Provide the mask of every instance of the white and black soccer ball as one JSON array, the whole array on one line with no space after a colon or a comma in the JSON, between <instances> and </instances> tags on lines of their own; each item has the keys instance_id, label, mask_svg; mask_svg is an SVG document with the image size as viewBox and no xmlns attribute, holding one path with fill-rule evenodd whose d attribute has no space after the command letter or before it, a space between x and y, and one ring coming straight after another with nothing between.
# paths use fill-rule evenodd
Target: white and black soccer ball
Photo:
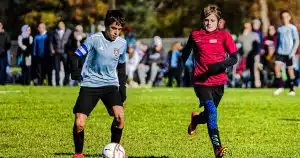
<instances>
[{"instance_id":1,"label":"white and black soccer ball","mask_svg":"<svg viewBox=\"0 0 300 158\"><path fill-rule=\"evenodd\" d=\"M125 158L125 151L124 149L120 144L116 143L110 143L106 145L102 150L102 154L103 158Z\"/></svg>"}]
</instances>

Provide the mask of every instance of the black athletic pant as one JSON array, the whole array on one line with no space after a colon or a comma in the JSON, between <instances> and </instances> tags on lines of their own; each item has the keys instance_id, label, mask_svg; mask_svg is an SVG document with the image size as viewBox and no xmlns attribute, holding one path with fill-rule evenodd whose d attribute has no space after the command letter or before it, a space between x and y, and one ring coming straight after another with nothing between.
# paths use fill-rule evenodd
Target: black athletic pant
<instances>
[{"instance_id":1,"label":"black athletic pant","mask_svg":"<svg viewBox=\"0 0 300 158\"><path fill-rule=\"evenodd\" d=\"M173 81L174 77L177 83L177 87L180 87L181 85L182 76L181 78L182 70L181 68L171 68L169 71L168 87L172 87L173 83Z\"/></svg>"},{"instance_id":2,"label":"black athletic pant","mask_svg":"<svg viewBox=\"0 0 300 158\"><path fill-rule=\"evenodd\" d=\"M50 87L52 84L52 68L53 70L52 57L50 56L46 56L44 57L35 57L36 69L36 76L38 80L38 85L42 85L44 84L44 80L46 77L47 74L48 84Z\"/></svg>"},{"instance_id":3,"label":"black athletic pant","mask_svg":"<svg viewBox=\"0 0 300 158\"><path fill-rule=\"evenodd\" d=\"M24 85L30 85L31 77L31 68L32 70L31 66L27 66L23 65L22 68L22 80L23 78L22 83Z\"/></svg>"},{"instance_id":4,"label":"black athletic pant","mask_svg":"<svg viewBox=\"0 0 300 158\"><path fill-rule=\"evenodd\" d=\"M0 56L0 85L4 85L6 82L7 75L6 72L7 60L7 56Z\"/></svg>"},{"instance_id":5,"label":"black athletic pant","mask_svg":"<svg viewBox=\"0 0 300 158\"><path fill-rule=\"evenodd\" d=\"M64 82L63 80L63 85L67 85L69 82L69 74L70 76L68 65L67 63L68 59L68 55L64 53L63 54L59 53L58 53L54 55L55 72L56 85L59 85L60 78L59 74L61 67L61 60L63 63L65 75Z\"/></svg>"}]
</instances>

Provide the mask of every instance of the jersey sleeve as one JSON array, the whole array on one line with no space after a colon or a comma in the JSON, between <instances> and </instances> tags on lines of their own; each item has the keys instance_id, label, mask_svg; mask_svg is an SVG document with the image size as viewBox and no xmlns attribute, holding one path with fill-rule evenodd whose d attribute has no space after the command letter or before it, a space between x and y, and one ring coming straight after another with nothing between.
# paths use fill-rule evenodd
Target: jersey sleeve
<instances>
[{"instance_id":1,"label":"jersey sleeve","mask_svg":"<svg viewBox=\"0 0 300 158\"><path fill-rule=\"evenodd\" d=\"M227 53L232 54L237 52L237 50L236 45L231 35L227 32L225 32L225 39L224 43L225 51L226 49Z\"/></svg>"},{"instance_id":2,"label":"jersey sleeve","mask_svg":"<svg viewBox=\"0 0 300 158\"><path fill-rule=\"evenodd\" d=\"M121 64L125 63L126 59L126 56L127 44L125 43L122 49L122 52L119 58L119 63Z\"/></svg>"},{"instance_id":3,"label":"jersey sleeve","mask_svg":"<svg viewBox=\"0 0 300 158\"><path fill-rule=\"evenodd\" d=\"M294 44L293 46L292 53L291 52L292 56L296 54L297 49L299 45L299 37L298 32L296 27L294 26L292 29L292 34L293 38L292 36Z\"/></svg>"},{"instance_id":4,"label":"jersey sleeve","mask_svg":"<svg viewBox=\"0 0 300 158\"><path fill-rule=\"evenodd\" d=\"M93 38L94 39L93 37L88 37L90 38L87 38L83 44L75 51L75 55L76 54L79 56L83 56L87 54L93 47L93 40L94 42Z\"/></svg>"},{"instance_id":5,"label":"jersey sleeve","mask_svg":"<svg viewBox=\"0 0 300 158\"><path fill-rule=\"evenodd\" d=\"M190 55L194 50L196 46L194 45L196 45L194 40L192 36L192 33L189 37L187 42L183 50L182 51L182 55L181 57L184 64Z\"/></svg>"}]
</instances>

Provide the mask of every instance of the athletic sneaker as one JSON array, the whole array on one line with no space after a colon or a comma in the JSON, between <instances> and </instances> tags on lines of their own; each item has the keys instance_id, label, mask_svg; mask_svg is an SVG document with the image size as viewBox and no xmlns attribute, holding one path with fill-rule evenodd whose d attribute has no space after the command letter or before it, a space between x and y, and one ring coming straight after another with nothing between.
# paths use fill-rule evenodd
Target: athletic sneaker
<instances>
[{"instance_id":1,"label":"athletic sneaker","mask_svg":"<svg viewBox=\"0 0 300 158\"><path fill-rule=\"evenodd\" d=\"M296 95L295 91L291 91L287 94L290 96L295 96Z\"/></svg>"},{"instance_id":2,"label":"athletic sneaker","mask_svg":"<svg viewBox=\"0 0 300 158\"><path fill-rule=\"evenodd\" d=\"M221 146L223 147L218 148L220 149L215 150L215 154L216 158L223 158L227 152L227 147Z\"/></svg>"},{"instance_id":3,"label":"athletic sneaker","mask_svg":"<svg viewBox=\"0 0 300 158\"><path fill-rule=\"evenodd\" d=\"M193 122L194 119L193 118L199 114L196 112L192 112L191 115L191 121L188 127L188 134L190 135L194 135L195 134L196 126L197 128L197 123Z\"/></svg>"},{"instance_id":4,"label":"athletic sneaker","mask_svg":"<svg viewBox=\"0 0 300 158\"><path fill-rule=\"evenodd\" d=\"M75 153L72 158L84 158L84 157L83 153Z\"/></svg>"},{"instance_id":5,"label":"athletic sneaker","mask_svg":"<svg viewBox=\"0 0 300 158\"><path fill-rule=\"evenodd\" d=\"M278 95L284 91L284 88L277 88L279 89L275 90L273 94L276 95Z\"/></svg>"}]
</instances>

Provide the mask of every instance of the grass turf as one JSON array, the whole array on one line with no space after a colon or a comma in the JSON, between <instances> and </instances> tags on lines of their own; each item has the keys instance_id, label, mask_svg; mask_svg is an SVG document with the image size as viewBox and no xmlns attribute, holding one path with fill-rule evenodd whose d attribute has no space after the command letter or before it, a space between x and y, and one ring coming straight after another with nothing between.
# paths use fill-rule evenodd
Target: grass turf
<instances>
[{"instance_id":1,"label":"grass turf","mask_svg":"<svg viewBox=\"0 0 300 158\"><path fill-rule=\"evenodd\" d=\"M72 108L77 98L79 87L35 87L5 86L0 88L0 157L71 157L73 150L72 130L73 122ZM219 126L222 143L230 149L231 157L238 158L281 157L300 157L300 96L292 97L287 96L286 92L276 97L272 96L272 89L227 89L218 109ZM128 99L126 103L126 125L121 143L130 157L213 157L213 151L208 137L206 125L198 126L196 136L187 136L187 128L190 118L190 112L203 110L198 108L198 101L195 96L192 88L155 88L153 89L128 89ZM110 125L112 120L108 115L105 108L100 101L88 120L85 131L85 143L84 150L87 157L100 157L102 147L110 141Z\"/></svg>"}]
</instances>

